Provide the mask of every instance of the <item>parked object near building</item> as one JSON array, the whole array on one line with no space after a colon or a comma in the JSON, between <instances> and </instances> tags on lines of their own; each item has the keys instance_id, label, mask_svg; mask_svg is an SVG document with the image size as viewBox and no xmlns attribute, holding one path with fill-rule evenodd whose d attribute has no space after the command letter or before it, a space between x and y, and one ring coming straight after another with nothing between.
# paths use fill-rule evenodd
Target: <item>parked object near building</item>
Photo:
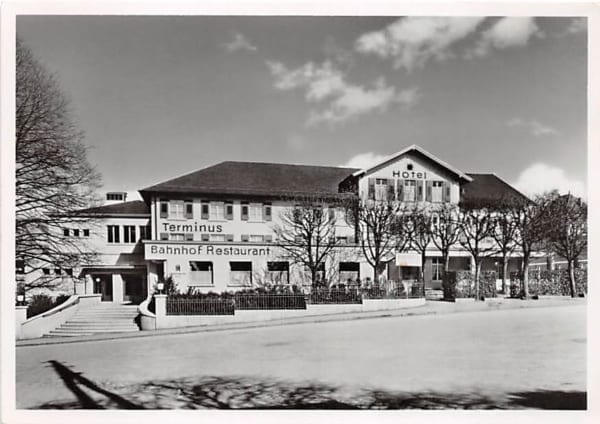
<instances>
[{"instance_id":1,"label":"parked object near building","mask_svg":"<svg viewBox=\"0 0 600 424\"><path fill-rule=\"evenodd\" d=\"M202 292L235 291L258 285L279 284L297 285L309 291L313 284L308 269L283 248L275 230L281 223L280 217L308 196L320 199L325 216L332 227L335 247L316 268L318 281L330 285L352 281L359 285L377 284L387 291L402 287L406 293L424 279L425 289L441 289L443 268L442 255L433 243L427 246L424 256L407 245L383 258L379 274L375 276L360 246L361 234L347 214L344 204L349 199L377 202L388 202L395 207L421 207L433 213L444 206L458 207L461 202L507 198L525 199L522 194L493 174L469 174L455 168L414 144L367 169L246 162L225 162L139 190L144 201L117 201L118 193L111 193L111 204L81 211L82 215L93 213L99 220L99 225L85 234L98 253L95 263L82 263L65 277L64 291L78 294L100 294L102 302L139 303L155 291L156 284L170 275L182 292L192 289ZM448 269L458 271L472 269L472 259L468 252L458 244L451 247L448 258ZM497 271L500 257L489 256L481 260L481 271ZM508 262L507 272L517 271L521 263L516 250Z\"/></svg>"}]
</instances>

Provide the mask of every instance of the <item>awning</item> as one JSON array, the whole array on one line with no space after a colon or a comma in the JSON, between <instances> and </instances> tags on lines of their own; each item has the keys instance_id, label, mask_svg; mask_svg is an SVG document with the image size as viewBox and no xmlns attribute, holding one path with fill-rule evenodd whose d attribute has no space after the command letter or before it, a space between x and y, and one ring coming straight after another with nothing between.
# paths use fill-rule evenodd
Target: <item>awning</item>
<instances>
[{"instance_id":1,"label":"awning","mask_svg":"<svg viewBox=\"0 0 600 424\"><path fill-rule=\"evenodd\" d=\"M420 267L422 266L421 261L421 255L417 253L396 253L396 266L403 266Z\"/></svg>"}]
</instances>

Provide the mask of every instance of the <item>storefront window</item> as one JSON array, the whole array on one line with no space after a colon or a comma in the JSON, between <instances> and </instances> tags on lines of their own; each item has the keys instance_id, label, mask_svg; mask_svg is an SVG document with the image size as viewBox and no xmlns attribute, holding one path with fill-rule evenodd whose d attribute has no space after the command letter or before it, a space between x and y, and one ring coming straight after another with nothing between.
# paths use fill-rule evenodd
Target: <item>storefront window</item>
<instances>
[{"instance_id":1,"label":"storefront window","mask_svg":"<svg viewBox=\"0 0 600 424\"><path fill-rule=\"evenodd\" d=\"M252 282L252 262L230 262L230 285L239 286L251 286Z\"/></svg>"},{"instance_id":2,"label":"storefront window","mask_svg":"<svg viewBox=\"0 0 600 424\"><path fill-rule=\"evenodd\" d=\"M267 262L267 278L270 283L275 284L288 284L289 280L289 262L282 261L280 262Z\"/></svg>"},{"instance_id":3,"label":"storefront window","mask_svg":"<svg viewBox=\"0 0 600 424\"><path fill-rule=\"evenodd\" d=\"M190 280L193 286L195 284L202 285L213 285L213 263L205 261L189 261L190 271Z\"/></svg>"}]
</instances>

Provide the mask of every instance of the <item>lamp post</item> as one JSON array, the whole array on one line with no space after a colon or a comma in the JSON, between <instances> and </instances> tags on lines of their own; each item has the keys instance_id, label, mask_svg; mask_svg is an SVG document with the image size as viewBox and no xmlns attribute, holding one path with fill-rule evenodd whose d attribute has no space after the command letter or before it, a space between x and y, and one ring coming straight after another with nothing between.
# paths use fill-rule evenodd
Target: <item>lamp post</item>
<instances>
[{"instance_id":1,"label":"lamp post","mask_svg":"<svg viewBox=\"0 0 600 424\"><path fill-rule=\"evenodd\" d=\"M158 282L157 285L157 289L159 293L157 294L163 294L164 284L163 282Z\"/></svg>"},{"instance_id":2,"label":"lamp post","mask_svg":"<svg viewBox=\"0 0 600 424\"><path fill-rule=\"evenodd\" d=\"M24 306L25 302L24 303L25 298L23 294L18 294L16 297L17 302L17 306Z\"/></svg>"}]
</instances>

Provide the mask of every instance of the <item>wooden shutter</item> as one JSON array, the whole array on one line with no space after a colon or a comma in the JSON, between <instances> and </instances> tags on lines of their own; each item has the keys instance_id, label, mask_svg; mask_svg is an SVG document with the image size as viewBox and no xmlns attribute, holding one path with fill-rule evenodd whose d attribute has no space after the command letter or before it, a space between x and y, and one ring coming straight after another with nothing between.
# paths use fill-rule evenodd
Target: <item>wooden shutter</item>
<instances>
[{"instance_id":1,"label":"wooden shutter","mask_svg":"<svg viewBox=\"0 0 600 424\"><path fill-rule=\"evenodd\" d=\"M242 202L241 207L241 220L249 221L248 220L248 203L246 202Z\"/></svg>"},{"instance_id":2,"label":"wooden shutter","mask_svg":"<svg viewBox=\"0 0 600 424\"><path fill-rule=\"evenodd\" d=\"M272 212L271 205L270 203L266 203L264 204L263 205L263 217L265 221L271 221L272 219Z\"/></svg>"},{"instance_id":3,"label":"wooden shutter","mask_svg":"<svg viewBox=\"0 0 600 424\"><path fill-rule=\"evenodd\" d=\"M209 234L201 234L201 240L204 241L209 241L210 237L209 238Z\"/></svg>"},{"instance_id":4,"label":"wooden shutter","mask_svg":"<svg viewBox=\"0 0 600 424\"><path fill-rule=\"evenodd\" d=\"M403 197L404 190L403 192L404 186L404 180L400 179L399 178L396 182L397 186L397 197L400 202L404 201L404 195Z\"/></svg>"},{"instance_id":5,"label":"wooden shutter","mask_svg":"<svg viewBox=\"0 0 600 424\"><path fill-rule=\"evenodd\" d=\"M206 201L202 201L201 204L201 219L209 219L209 203Z\"/></svg>"},{"instance_id":6,"label":"wooden shutter","mask_svg":"<svg viewBox=\"0 0 600 424\"><path fill-rule=\"evenodd\" d=\"M193 233L186 233L185 236L185 240L188 241L193 241Z\"/></svg>"},{"instance_id":7,"label":"wooden shutter","mask_svg":"<svg viewBox=\"0 0 600 424\"><path fill-rule=\"evenodd\" d=\"M417 201L423 201L424 197L423 188L423 181L421 180L417 180Z\"/></svg>"},{"instance_id":8,"label":"wooden shutter","mask_svg":"<svg viewBox=\"0 0 600 424\"><path fill-rule=\"evenodd\" d=\"M160 240L168 240L168 233L160 233Z\"/></svg>"},{"instance_id":9,"label":"wooden shutter","mask_svg":"<svg viewBox=\"0 0 600 424\"><path fill-rule=\"evenodd\" d=\"M160 218L167 218L168 216L168 202L166 201L161 200L160 203Z\"/></svg>"},{"instance_id":10,"label":"wooden shutter","mask_svg":"<svg viewBox=\"0 0 600 424\"><path fill-rule=\"evenodd\" d=\"M249 240L249 235L245 234L242 234L241 237L241 241L244 242L248 242Z\"/></svg>"},{"instance_id":11,"label":"wooden shutter","mask_svg":"<svg viewBox=\"0 0 600 424\"><path fill-rule=\"evenodd\" d=\"M396 199L395 186L394 179L388 179L387 182L387 200L390 201L395 201Z\"/></svg>"},{"instance_id":12,"label":"wooden shutter","mask_svg":"<svg viewBox=\"0 0 600 424\"><path fill-rule=\"evenodd\" d=\"M228 220L233 220L233 202L226 202L225 205L225 218Z\"/></svg>"},{"instance_id":13,"label":"wooden shutter","mask_svg":"<svg viewBox=\"0 0 600 424\"><path fill-rule=\"evenodd\" d=\"M431 181L426 181L426 200L427 202L431 202L432 200L432 192L433 182Z\"/></svg>"},{"instance_id":14,"label":"wooden shutter","mask_svg":"<svg viewBox=\"0 0 600 424\"><path fill-rule=\"evenodd\" d=\"M188 219L193 219L193 203L191 200L187 200L184 202L185 212L185 218Z\"/></svg>"},{"instance_id":15,"label":"wooden shutter","mask_svg":"<svg viewBox=\"0 0 600 424\"><path fill-rule=\"evenodd\" d=\"M270 243L273 241L272 235L265 235L265 242Z\"/></svg>"},{"instance_id":16,"label":"wooden shutter","mask_svg":"<svg viewBox=\"0 0 600 424\"><path fill-rule=\"evenodd\" d=\"M368 177L368 199L373 200L375 199L375 178L370 177L369 179Z\"/></svg>"},{"instance_id":17,"label":"wooden shutter","mask_svg":"<svg viewBox=\"0 0 600 424\"><path fill-rule=\"evenodd\" d=\"M234 237L233 234L227 234L226 237L226 241L228 242L232 242L234 241Z\"/></svg>"}]
</instances>

